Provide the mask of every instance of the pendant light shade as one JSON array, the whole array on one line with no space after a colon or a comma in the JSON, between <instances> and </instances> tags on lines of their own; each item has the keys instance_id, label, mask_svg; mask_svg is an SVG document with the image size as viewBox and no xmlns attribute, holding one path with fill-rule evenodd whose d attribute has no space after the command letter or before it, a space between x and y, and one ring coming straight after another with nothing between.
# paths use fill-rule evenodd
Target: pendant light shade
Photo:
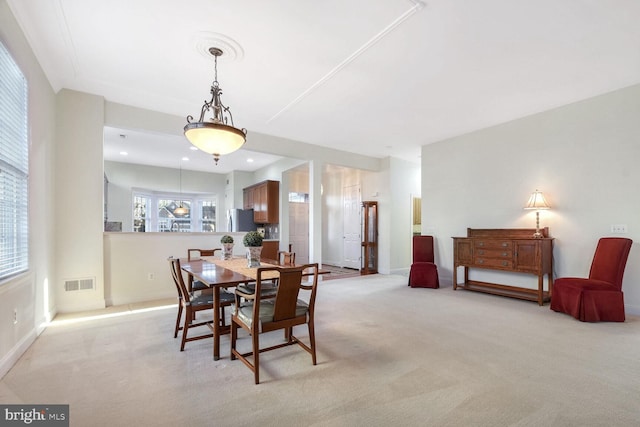
<instances>
[{"instance_id":1,"label":"pendant light shade","mask_svg":"<svg viewBox=\"0 0 640 427\"><path fill-rule=\"evenodd\" d=\"M179 207L174 210L174 214L177 215L183 216L189 213L189 210L185 207L182 204L182 200L181 203L180 207Z\"/></svg>"},{"instance_id":2,"label":"pendant light shade","mask_svg":"<svg viewBox=\"0 0 640 427\"><path fill-rule=\"evenodd\" d=\"M214 56L215 64L215 77L210 90L211 96L211 100L204 103L201 110L201 114L197 122L192 122L193 116L187 116L187 124L184 128L185 137L196 147L200 150L213 155L215 163L217 164L221 155L228 154L240 149L246 140L247 130L234 127L232 115L228 107L223 105L220 98L222 91L217 80L217 58L223 54L223 50L213 47L208 50ZM211 110L212 117L205 120L205 114Z\"/></svg>"},{"instance_id":3,"label":"pendant light shade","mask_svg":"<svg viewBox=\"0 0 640 427\"><path fill-rule=\"evenodd\" d=\"M224 124L211 122L195 122L185 126L185 135L190 142L200 150L210 154L225 155L240 149L245 142L245 134L239 129Z\"/></svg>"}]
</instances>

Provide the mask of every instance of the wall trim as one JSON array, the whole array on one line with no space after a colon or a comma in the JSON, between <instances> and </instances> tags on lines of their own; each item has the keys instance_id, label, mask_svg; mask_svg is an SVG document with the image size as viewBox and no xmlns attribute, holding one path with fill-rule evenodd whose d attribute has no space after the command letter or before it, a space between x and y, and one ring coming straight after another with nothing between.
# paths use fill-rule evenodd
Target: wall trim
<instances>
[{"instance_id":1,"label":"wall trim","mask_svg":"<svg viewBox=\"0 0 640 427\"><path fill-rule=\"evenodd\" d=\"M35 328L28 333L0 360L0 379L2 379L10 370L31 345L35 340L37 336Z\"/></svg>"}]
</instances>

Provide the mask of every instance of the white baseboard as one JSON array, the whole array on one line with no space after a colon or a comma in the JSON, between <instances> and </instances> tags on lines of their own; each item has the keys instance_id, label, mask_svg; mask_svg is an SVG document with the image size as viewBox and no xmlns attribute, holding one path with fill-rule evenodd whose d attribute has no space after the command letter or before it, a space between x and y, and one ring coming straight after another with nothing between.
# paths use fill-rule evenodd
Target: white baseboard
<instances>
[{"instance_id":1,"label":"white baseboard","mask_svg":"<svg viewBox=\"0 0 640 427\"><path fill-rule=\"evenodd\" d=\"M408 268L400 268L396 269L391 269L389 274L396 275L400 275L408 277L410 269Z\"/></svg>"},{"instance_id":2,"label":"white baseboard","mask_svg":"<svg viewBox=\"0 0 640 427\"><path fill-rule=\"evenodd\" d=\"M29 333L12 348L0 361L0 380L4 377L15 364L24 353L35 340L37 336L35 329L32 329Z\"/></svg>"}]
</instances>

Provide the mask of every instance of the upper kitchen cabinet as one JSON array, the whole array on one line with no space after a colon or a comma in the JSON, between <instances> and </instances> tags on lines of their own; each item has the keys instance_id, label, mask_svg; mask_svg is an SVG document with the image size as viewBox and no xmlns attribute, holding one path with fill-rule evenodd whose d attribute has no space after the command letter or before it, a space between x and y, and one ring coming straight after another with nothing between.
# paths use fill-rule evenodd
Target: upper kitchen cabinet
<instances>
[{"instance_id":1,"label":"upper kitchen cabinet","mask_svg":"<svg viewBox=\"0 0 640 427\"><path fill-rule=\"evenodd\" d=\"M246 188L243 191L243 204L245 209L254 209L254 223L275 224L279 223L279 181L267 180Z\"/></svg>"}]
</instances>

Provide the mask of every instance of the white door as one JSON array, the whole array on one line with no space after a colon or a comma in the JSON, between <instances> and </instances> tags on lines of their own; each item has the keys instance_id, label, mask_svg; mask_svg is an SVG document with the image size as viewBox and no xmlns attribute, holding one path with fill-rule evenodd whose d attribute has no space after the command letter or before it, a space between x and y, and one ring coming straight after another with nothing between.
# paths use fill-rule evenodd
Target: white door
<instances>
[{"instance_id":1,"label":"white door","mask_svg":"<svg viewBox=\"0 0 640 427\"><path fill-rule=\"evenodd\" d=\"M307 203L289 202L289 240L292 245L292 250L296 255L295 259L297 264L309 263L309 204Z\"/></svg>"},{"instance_id":2,"label":"white door","mask_svg":"<svg viewBox=\"0 0 640 427\"><path fill-rule=\"evenodd\" d=\"M349 186L344 188L343 205L343 210L344 220L343 218L344 234L343 267L360 269L361 265L361 247L360 200L360 185Z\"/></svg>"}]
</instances>

